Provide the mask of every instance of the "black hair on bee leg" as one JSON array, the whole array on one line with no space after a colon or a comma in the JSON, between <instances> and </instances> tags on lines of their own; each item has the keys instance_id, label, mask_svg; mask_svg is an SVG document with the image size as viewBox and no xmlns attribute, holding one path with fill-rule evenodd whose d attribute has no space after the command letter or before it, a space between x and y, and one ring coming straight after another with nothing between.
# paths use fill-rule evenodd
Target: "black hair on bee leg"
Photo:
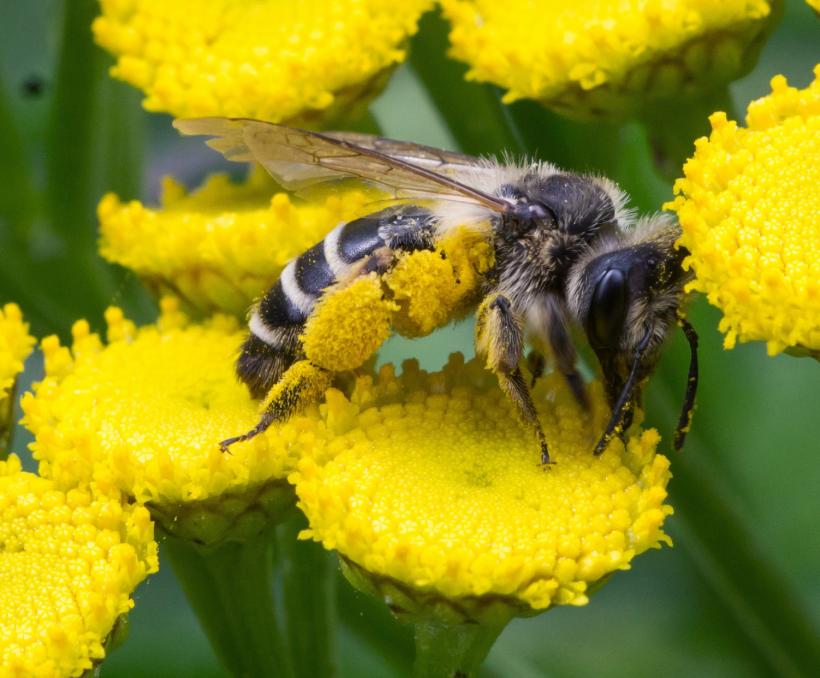
<instances>
[{"instance_id":1,"label":"black hair on bee leg","mask_svg":"<svg viewBox=\"0 0 820 678\"><path fill-rule=\"evenodd\" d=\"M690 348L690 359L686 389L680 417L677 426L674 439L674 450L680 450L683 446L685 438L691 424L693 414L699 374L698 365L698 336L694 328L688 321L681 317L678 322L688 341Z\"/></svg>"},{"instance_id":2,"label":"black hair on bee leg","mask_svg":"<svg viewBox=\"0 0 820 678\"><path fill-rule=\"evenodd\" d=\"M555 358L557 368L563 375L576 401L585 411L589 411L590 404L585 385L581 376L576 369L577 355L569 330L569 321L563 304L553 295L548 295L546 299L545 308L547 315L547 333L551 349Z\"/></svg>"},{"instance_id":3,"label":"black hair on bee leg","mask_svg":"<svg viewBox=\"0 0 820 678\"><path fill-rule=\"evenodd\" d=\"M534 387L539 379L544 375L546 364L546 360L544 356L540 351L533 350L528 353L526 360L531 377L530 386Z\"/></svg>"},{"instance_id":4,"label":"black hair on bee leg","mask_svg":"<svg viewBox=\"0 0 820 678\"><path fill-rule=\"evenodd\" d=\"M538 419L536 410L526 381L520 369L516 368L512 373L497 372L497 376L500 386L514 406L520 420L536 434L540 445L542 466L548 466L552 464L549 453L545 435Z\"/></svg>"},{"instance_id":5,"label":"black hair on bee leg","mask_svg":"<svg viewBox=\"0 0 820 678\"><path fill-rule=\"evenodd\" d=\"M244 434L224 440L220 443L220 451L227 452L230 446L238 442L247 441L268 429L273 423L285 421L309 404L317 399L331 383L332 373L303 359L294 364L273 387L267 397L268 401L257 425Z\"/></svg>"},{"instance_id":6,"label":"black hair on bee leg","mask_svg":"<svg viewBox=\"0 0 820 678\"><path fill-rule=\"evenodd\" d=\"M647 332L639 344L635 354L629 375L614 406L610 419L606 428L595 448L593 453L597 456L603 452L619 429L624 430L625 415L629 408L634 408L633 392L637 382L637 378L642 359L651 338L651 332Z\"/></svg>"}]
</instances>

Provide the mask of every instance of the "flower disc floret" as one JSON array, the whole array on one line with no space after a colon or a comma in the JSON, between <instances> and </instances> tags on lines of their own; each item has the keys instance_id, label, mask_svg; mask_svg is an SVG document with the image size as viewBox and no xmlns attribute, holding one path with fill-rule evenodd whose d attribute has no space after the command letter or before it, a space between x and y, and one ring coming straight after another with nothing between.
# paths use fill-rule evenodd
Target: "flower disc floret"
<instances>
[{"instance_id":1,"label":"flower disc floret","mask_svg":"<svg viewBox=\"0 0 820 678\"><path fill-rule=\"evenodd\" d=\"M295 2L216 0L178 0L169 3L156 0L102 0L102 14L92 25L96 41L118 58L111 74L145 91L144 107L152 111L165 111L181 118L212 115L248 117L274 121L314 122L344 114L357 101L370 99L381 88L391 68L405 59L405 43L416 30L418 19L432 4L430 0L410 0L399 3L382 0L301 1Z\"/></svg>"},{"instance_id":2,"label":"flower disc floret","mask_svg":"<svg viewBox=\"0 0 820 678\"><path fill-rule=\"evenodd\" d=\"M740 127L723 113L711 115L712 134L696 141L694 156L684 165L684 177L675 184L676 199L667 206L677 212L683 233L680 243L692 254L683 262L694 269L696 277L689 287L705 293L710 302L724 312L719 328L725 333L725 347L733 347L737 341L765 340L770 355L788 349L820 351L820 206L820 75L820 67L816 67L814 82L802 91L789 86L785 78L779 75L771 81L772 93L748 105L747 128Z\"/></svg>"},{"instance_id":3,"label":"flower disc floret","mask_svg":"<svg viewBox=\"0 0 820 678\"><path fill-rule=\"evenodd\" d=\"M239 316L244 314L253 300L272 284L288 261L321 240L332 228L356 214L373 195L354 189L318 197L310 202L294 201L287 194L279 192L267 174L260 169L251 173L246 183L234 184L224 175L213 175L197 191L190 193L170 178L165 179L161 208L148 208L138 201L122 202L113 194L106 195L99 204L98 213L101 229L101 254L108 260L130 268L159 295L167 293L178 295L199 312L223 311Z\"/></svg>"},{"instance_id":4,"label":"flower disc floret","mask_svg":"<svg viewBox=\"0 0 820 678\"><path fill-rule=\"evenodd\" d=\"M20 460L13 454L7 462L0 462L0 676L80 676L105 656L105 642L119 618L133 607L131 595L138 584L149 574L157 571L157 545L153 538L153 525L145 508L125 502L116 489L97 487L60 491L52 481L20 471Z\"/></svg>"},{"instance_id":5,"label":"flower disc floret","mask_svg":"<svg viewBox=\"0 0 820 678\"><path fill-rule=\"evenodd\" d=\"M516 0L500 3L489 0L442 0L443 11L453 25L450 35L452 56L469 64L468 79L497 83L508 90L504 98L507 103L526 97L537 100L563 114L578 117L617 117L636 113L650 101L700 92L739 77L754 59L779 4L764 0L685 0L606 2L590 0L569 3L552 0Z\"/></svg>"},{"instance_id":6,"label":"flower disc floret","mask_svg":"<svg viewBox=\"0 0 820 678\"><path fill-rule=\"evenodd\" d=\"M46 376L23 400L24 423L36 437L31 447L43 474L63 488L104 480L140 502L146 502L165 529L206 542L254 533L293 504L293 494L284 479L294 464L293 442L301 436L311 437L310 423L298 417L270 434L232 447L231 454L220 452L219 441L252 428L258 418L258 407L235 377L232 365L244 335L234 319L218 315L202 325L187 325L174 300L166 299L158 323L137 329L113 307L106 314L109 341L105 345L82 321L74 324L72 349L60 346L55 336L43 340Z\"/></svg>"},{"instance_id":7,"label":"flower disc floret","mask_svg":"<svg viewBox=\"0 0 820 678\"><path fill-rule=\"evenodd\" d=\"M661 525L672 509L664 504L669 473L668 459L655 453L659 438L655 430L632 430L625 445L616 439L600 458L591 452L609 414L599 384L592 385L592 418L580 412L559 375L542 379L535 391L545 433L558 464L548 470L540 466L537 440L519 424L494 379L474 361L465 366L457 355L441 373L427 375L408 363L398 379L387 366L375 381L362 377L350 399L330 391L324 413L336 437L308 452L291 478L310 527L302 534L338 551L357 579L364 572L369 586L391 600L394 611L416 615L448 602L477 622L486 606L500 601L522 615L557 604L586 604L590 586L614 571L628 568L634 556L667 540Z\"/></svg>"}]
</instances>

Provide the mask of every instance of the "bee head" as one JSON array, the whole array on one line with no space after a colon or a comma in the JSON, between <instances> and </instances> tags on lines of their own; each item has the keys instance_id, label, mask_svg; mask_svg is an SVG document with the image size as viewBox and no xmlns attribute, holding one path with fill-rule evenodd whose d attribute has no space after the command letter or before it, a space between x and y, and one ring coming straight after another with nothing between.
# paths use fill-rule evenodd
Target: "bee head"
<instances>
[{"instance_id":1,"label":"bee head","mask_svg":"<svg viewBox=\"0 0 820 678\"><path fill-rule=\"evenodd\" d=\"M677 226L666 217L658 216L638 222L634 231L621 241L609 242L577 262L569 276L567 297L575 317L583 327L589 342L601 365L606 392L613 413L629 418L631 403L639 400L639 384L650 374L658 359L661 345L670 328L678 322L678 310L689 275L681 266L686 251L673 247L678 234Z\"/></svg>"}]
</instances>

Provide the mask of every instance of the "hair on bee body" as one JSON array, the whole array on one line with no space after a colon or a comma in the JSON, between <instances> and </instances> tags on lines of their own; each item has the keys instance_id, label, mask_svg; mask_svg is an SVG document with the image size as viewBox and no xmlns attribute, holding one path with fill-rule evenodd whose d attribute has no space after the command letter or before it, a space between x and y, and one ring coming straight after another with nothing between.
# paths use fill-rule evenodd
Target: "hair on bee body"
<instances>
[{"instance_id":1,"label":"hair on bee body","mask_svg":"<svg viewBox=\"0 0 820 678\"><path fill-rule=\"evenodd\" d=\"M305 353L303 334L322 297L367 274L387 275L402 253L433 249L458 226L478 233L492 249L494 264L482 276L477 306L476 348L509 400L523 425L534 433L544 466L552 461L528 382L520 369L528 339L547 349L581 406L588 404L584 382L577 370L571 327L582 329L599 362L612 415L593 452L601 453L613 436L629 427L643 384L655 366L663 340L675 324L682 326L692 349L687 391L675 441L681 444L690 423L697 383L696 334L680 313L687 275L681 265L685 252L674 248L680 231L672 217L657 215L637 219L624 192L610 179L562 171L549 163L475 158L424 146L355 133L317 133L250 119L206 118L174 121L181 132L211 136L207 143L233 161L259 161L284 189L298 192L321 183L352 179L384 191L390 206L333 228L324 239L289 263L249 314L249 334L237 362L237 373L255 398L265 397L265 411L255 429L222 442L223 448L252 437L306 405L336 373L356 367L355 363L314 365Z\"/></svg>"}]
</instances>

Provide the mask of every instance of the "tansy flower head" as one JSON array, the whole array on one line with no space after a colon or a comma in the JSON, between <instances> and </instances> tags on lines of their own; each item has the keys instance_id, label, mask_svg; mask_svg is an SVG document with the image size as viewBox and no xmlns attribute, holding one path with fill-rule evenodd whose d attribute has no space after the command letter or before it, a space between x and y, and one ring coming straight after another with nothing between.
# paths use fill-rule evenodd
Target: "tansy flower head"
<instances>
[{"instance_id":1,"label":"tansy flower head","mask_svg":"<svg viewBox=\"0 0 820 678\"><path fill-rule=\"evenodd\" d=\"M52 481L21 471L19 459L13 454L7 462L0 462L0 673L4 676L80 676L105 656L105 643L119 616L128 612L133 605L130 595L147 574L157 571L157 547L153 537L153 527L146 509L123 501L119 492L112 488L95 487L60 491Z\"/></svg>"},{"instance_id":2,"label":"tansy flower head","mask_svg":"<svg viewBox=\"0 0 820 678\"><path fill-rule=\"evenodd\" d=\"M476 361L467 364L456 354L440 374L425 374L408 362L397 379L388 365L374 379L360 378L349 399L331 389L322 413L335 436L312 446L290 477L310 527L302 534L338 551L353 583L385 597L395 612L415 619L430 613L463 621L483 621L485 614L497 615L499 605L518 614L531 614L555 604L585 605L591 586L615 570L628 569L632 557L667 540L661 525L672 509L664 504L669 473L668 459L656 454L657 432L632 430L624 444L618 439L598 458L591 451L609 415L599 383L592 384L592 415L583 415L558 374L542 379L535 391L544 429L558 464L546 471L539 464L538 446L531 434L521 427L495 381Z\"/></svg>"},{"instance_id":3,"label":"tansy flower head","mask_svg":"<svg viewBox=\"0 0 820 678\"><path fill-rule=\"evenodd\" d=\"M107 310L108 343L104 345L83 320L74 325L72 349L60 346L55 336L42 340L46 378L23 398L24 424L36 435L32 448L42 473L63 489L92 481L110 483L139 502L145 502L167 531L205 543L257 533L270 520L280 518L293 502L293 495L284 478L293 466L292 444L300 437L314 435L307 420L297 417L265 436L234 446L230 455L220 452L219 441L256 424L258 406L233 374L233 361L243 336L234 319L217 316L202 325L187 325L174 299L164 299L158 324L136 329L115 307Z\"/></svg>"},{"instance_id":4,"label":"tansy flower head","mask_svg":"<svg viewBox=\"0 0 820 678\"><path fill-rule=\"evenodd\" d=\"M442 0L444 11L453 26L450 36L453 56L470 64L468 79L492 82L506 88L505 102L526 98L536 99L559 112L574 117L619 117L639 112L640 108L660 99L676 98L722 85L740 76L754 59L780 2L763 0L693 0L604 2L592 0L568 3L551 0L517 0L501 3L485 0Z\"/></svg>"},{"instance_id":5,"label":"tansy flower head","mask_svg":"<svg viewBox=\"0 0 820 678\"><path fill-rule=\"evenodd\" d=\"M156 0L102 0L102 14L92 25L96 41L119 59L111 74L145 91L144 105L148 110L168 112L178 117L224 115L306 124L350 114L351 105L371 97L381 89L392 67L404 60L406 40L416 31L419 16L432 5L431 0L409 0L399 3L382 0L303 1L297 2L210 0L163 2Z\"/></svg>"},{"instance_id":6,"label":"tansy flower head","mask_svg":"<svg viewBox=\"0 0 820 678\"><path fill-rule=\"evenodd\" d=\"M23 370L23 362L30 352L35 340L28 334L28 325L23 321L21 312L17 304L7 303L0 311L0 456L2 456L10 424L13 401L14 386L17 375Z\"/></svg>"},{"instance_id":7,"label":"tansy flower head","mask_svg":"<svg viewBox=\"0 0 820 678\"><path fill-rule=\"evenodd\" d=\"M321 240L338 223L350 218L375 196L359 190L338 191L310 202L294 202L286 194L276 191L276 186L262 169L252 172L245 184L234 184L224 175L211 176L200 189L190 194L170 178L165 180L161 209L146 208L138 201L123 203L113 194L106 195L97 207L101 228L101 253L106 259L132 269L158 294L173 293L201 313L219 310L239 316L246 312L253 299L270 287L288 261Z\"/></svg>"},{"instance_id":8,"label":"tansy flower head","mask_svg":"<svg viewBox=\"0 0 820 678\"><path fill-rule=\"evenodd\" d=\"M710 302L725 313L719 327L726 335L724 345L732 348L737 341L764 340L771 355L788 348L820 352L820 193L820 66L815 68L815 81L802 91L788 86L786 79L779 75L771 81L772 93L748 105L746 129L727 119L723 112L711 116L712 134L696 141L694 156L684 165L684 177L674 185L678 197L667 206L677 211L683 232L680 242L692 254L683 262L694 269L696 277L689 287L705 293Z\"/></svg>"}]
</instances>

